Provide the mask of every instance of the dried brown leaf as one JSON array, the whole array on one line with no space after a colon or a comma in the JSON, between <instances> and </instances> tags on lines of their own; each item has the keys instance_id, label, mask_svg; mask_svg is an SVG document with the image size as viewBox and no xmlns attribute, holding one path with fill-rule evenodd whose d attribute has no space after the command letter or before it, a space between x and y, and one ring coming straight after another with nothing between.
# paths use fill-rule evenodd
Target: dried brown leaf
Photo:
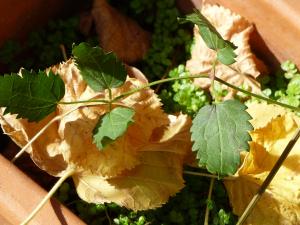
<instances>
[{"instance_id":1,"label":"dried brown leaf","mask_svg":"<svg viewBox=\"0 0 300 225\"><path fill-rule=\"evenodd\" d=\"M248 107L247 112L251 115L255 115L250 121L254 129L258 129L264 127L273 119L286 113L286 111L284 108L277 105L269 104L263 102L259 104L255 103L252 103L248 104Z\"/></svg>"},{"instance_id":2,"label":"dried brown leaf","mask_svg":"<svg viewBox=\"0 0 300 225\"><path fill-rule=\"evenodd\" d=\"M260 93L260 84L255 80L261 73L266 74L267 70L263 63L259 61L251 51L249 41L250 34L253 30L253 26L248 21L242 17L221 6L204 4L202 8L201 12L212 24L225 40L231 41L238 48L234 51L237 54L236 63L233 64L231 69L224 65L219 63L216 66L216 77L220 78L238 87L243 85L245 87L250 91L256 93ZM201 73L211 73L213 61L216 59L216 52L208 48L200 36L198 27L195 25L194 32L194 38L195 42L191 54L191 59L186 62L187 69L194 75ZM195 80L195 83L202 88L208 88L211 83L209 79L200 78ZM226 98L230 98L237 92L224 86L224 89L230 90Z\"/></svg>"},{"instance_id":3,"label":"dried brown leaf","mask_svg":"<svg viewBox=\"0 0 300 225\"><path fill-rule=\"evenodd\" d=\"M120 205L136 210L143 210L158 207L165 203L169 197L175 194L184 186L182 176L182 168L183 160L187 149L191 146L187 142L189 134L189 129L191 121L184 115L172 119L176 119L165 131L163 136L168 137L166 140L162 139L159 141L151 142L146 145L142 146L138 149L138 153L140 161L139 165L133 169L124 171L119 175L115 177L107 179L103 177L90 174L77 175L73 177L79 194L81 198L88 202L94 202L101 203L113 201ZM175 133L172 129L175 128Z\"/></svg>"},{"instance_id":4,"label":"dried brown leaf","mask_svg":"<svg viewBox=\"0 0 300 225\"><path fill-rule=\"evenodd\" d=\"M146 53L150 45L150 34L144 30L133 20L129 18L122 14L114 8L109 5L106 0L95 0L94 5L92 11L92 16L95 22L99 40L100 45L105 51L110 52L110 51L115 52L118 57L125 62L132 63L142 59Z\"/></svg>"}]
</instances>

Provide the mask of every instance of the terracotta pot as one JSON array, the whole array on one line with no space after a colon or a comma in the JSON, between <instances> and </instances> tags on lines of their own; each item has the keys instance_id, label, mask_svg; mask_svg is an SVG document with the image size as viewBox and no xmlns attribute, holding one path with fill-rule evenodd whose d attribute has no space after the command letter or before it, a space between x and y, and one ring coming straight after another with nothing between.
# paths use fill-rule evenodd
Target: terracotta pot
<instances>
[{"instance_id":1,"label":"terracotta pot","mask_svg":"<svg viewBox=\"0 0 300 225\"><path fill-rule=\"evenodd\" d=\"M31 211L40 201L46 195L46 191L20 170L1 155L0 156L0 225L17 225L28 216ZM51 18L55 17L63 11L66 1L54 0L11 0L7 1L0 1L0 10L1 14L0 25L0 47L6 40L13 39L17 39L22 40L27 34L30 31L45 24ZM85 225L82 221L70 211L52 198L48 203L29 224L42 225L48 224L61 225ZM3 148L5 141L1 137L0 146Z\"/></svg>"},{"instance_id":2,"label":"terracotta pot","mask_svg":"<svg viewBox=\"0 0 300 225\"><path fill-rule=\"evenodd\" d=\"M17 225L25 219L46 194L46 191L40 187L26 175L15 166L2 156L0 154L0 225ZM54 199L51 199L34 218L30 224L35 225L43 225L47 224L56 225L82 225L86 224L83 222L71 212Z\"/></svg>"}]
</instances>

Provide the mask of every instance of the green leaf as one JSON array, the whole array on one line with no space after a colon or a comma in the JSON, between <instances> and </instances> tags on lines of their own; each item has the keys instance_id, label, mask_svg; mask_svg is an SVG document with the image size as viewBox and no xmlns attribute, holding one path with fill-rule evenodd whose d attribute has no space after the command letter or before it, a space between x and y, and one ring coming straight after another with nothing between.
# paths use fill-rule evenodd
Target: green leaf
<instances>
[{"instance_id":1,"label":"green leaf","mask_svg":"<svg viewBox=\"0 0 300 225\"><path fill-rule=\"evenodd\" d=\"M55 111L58 103L65 94L65 88L63 80L57 75L55 75L50 71L48 75L43 71L39 71L38 73L32 72L26 70L22 70L22 76L17 75L19 74L5 75L0 77L0 107L6 107L4 114L5 113L17 114L17 118L27 118L29 122L41 120L51 113Z\"/></svg>"},{"instance_id":2,"label":"green leaf","mask_svg":"<svg viewBox=\"0 0 300 225\"><path fill-rule=\"evenodd\" d=\"M127 74L125 67L117 58L114 53L105 53L101 48L97 47L91 47L86 43L82 43L74 47L73 46L72 54L74 55L76 63L80 71L83 78L91 88L95 91L100 91L117 87L121 86L125 82Z\"/></svg>"},{"instance_id":3,"label":"green leaf","mask_svg":"<svg viewBox=\"0 0 300 225\"><path fill-rule=\"evenodd\" d=\"M235 59L236 55L230 46L226 46L226 47L221 49L217 51L217 59L222 63L226 65L230 65L234 63L235 61L236 63Z\"/></svg>"},{"instance_id":4,"label":"green leaf","mask_svg":"<svg viewBox=\"0 0 300 225\"><path fill-rule=\"evenodd\" d=\"M251 139L248 131L254 129L248 120L252 117L245 111L246 107L245 105L236 100L228 100L219 104L206 106L200 109L194 120L191 129L193 143L194 142L192 150L196 152L199 166L205 166L209 172L224 176L234 174L238 169L240 162L240 151L249 149L248 143Z\"/></svg>"},{"instance_id":5,"label":"green leaf","mask_svg":"<svg viewBox=\"0 0 300 225\"><path fill-rule=\"evenodd\" d=\"M94 142L100 150L101 149L102 149L116 139L124 134L131 123L133 123L134 110L129 108L117 107L110 112L103 116L99 121L94 130Z\"/></svg>"},{"instance_id":6,"label":"green leaf","mask_svg":"<svg viewBox=\"0 0 300 225\"><path fill-rule=\"evenodd\" d=\"M233 45L230 41L224 40L222 37L215 28L199 11L195 11L195 12L185 17L180 19L180 22L191 22L195 24L199 27L199 32L202 38L206 44L208 48L217 51L217 59L222 63L226 65L229 65L235 62L235 59L236 55L234 51L237 47Z\"/></svg>"}]
</instances>

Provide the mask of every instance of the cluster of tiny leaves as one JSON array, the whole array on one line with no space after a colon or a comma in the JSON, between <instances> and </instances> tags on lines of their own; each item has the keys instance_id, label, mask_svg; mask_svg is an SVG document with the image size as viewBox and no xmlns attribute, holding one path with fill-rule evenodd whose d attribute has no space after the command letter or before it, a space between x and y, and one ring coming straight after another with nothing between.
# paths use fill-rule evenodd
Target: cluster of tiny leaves
<instances>
[{"instance_id":1,"label":"cluster of tiny leaves","mask_svg":"<svg viewBox=\"0 0 300 225\"><path fill-rule=\"evenodd\" d=\"M160 94L160 97L164 105L164 110L169 113L174 113L180 111L193 117L199 110L199 109L205 105L210 104L211 99L207 91L203 90L199 87L193 83L192 79L180 79L182 80L177 80L171 85L170 85L168 89L163 89ZM169 72L168 77L173 78L178 78L191 75L182 63Z\"/></svg>"},{"instance_id":2,"label":"cluster of tiny leaves","mask_svg":"<svg viewBox=\"0 0 300 225\"><path fill-rule=\"evenodd\" d=\"M262 92L265 96L269 98L288 105L295 107L300 107L300 73L297 67L294 63L288 60L281 64L281 69L276 72L275 76L271 79L268 77L264 77L260 79L262 86ZM246 105L255 102L261 102L259 98L252 97L245 103ZM295 111L296 114L299 115L299 112Z\"/></svg>"}]
</instances>

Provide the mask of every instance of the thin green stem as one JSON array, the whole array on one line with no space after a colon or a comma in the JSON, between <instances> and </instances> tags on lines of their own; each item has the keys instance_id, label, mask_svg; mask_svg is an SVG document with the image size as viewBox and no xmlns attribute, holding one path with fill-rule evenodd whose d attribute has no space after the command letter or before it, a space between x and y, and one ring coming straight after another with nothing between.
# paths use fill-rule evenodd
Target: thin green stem
<instances>
[{"instance_id":1,"label":"thin green stem","mask_svg":"<svg viewBox=\"0 0 300 225\"><path fill-rule=\"evenodd\" d=\"M255 194L239 219L237 223L237 225L243 225L246 220L251 213L254 208L273 179L283 163L293 148L300 136L300 128L298 128L298 129L291 140L289 142L278 159L268 175L258 190L256 194Z\"/></svg>"},{"instance_id":2,"label":"thin green stem","mask_svg":"<svg viewBox=\"0 0 300 225\"><path fill-rule=\"evenodd\" d=\"M216 175L207 173L196 172L192 171L185 171L182 173L189 175L198 176L212 178L220 179L220 177ZM230 177L222 177L223 180L233 180L237 178L238 177L232 176L228 176Z\"/></svg>"},{"instance_id":3,"label":"thin green stem","mask_svg":"<svg viewBox=\"0 0 300 225\"><path fill-rule=\"evenodd\" d=\"M267 102L271 104L275 104L283 107L288 108L295 111L300 111L300 108L296 107L286 104L282 103L277 101L260 95L253 93L252 93L241 88L235 86L217 77L215 77L215 80L231 88L241 92L249 96L255 97L259 99Z\"/></svg>"},{"instance_id":4,"label":"thin green stem","mask_svg":"<svg viewBox=\"0 0 300 225\"><path fill-rule=\"evenodd\" d=\"M205 74L200 74L198 75L191 75L179 77L171 78L155 81L137 88L133 89L118 96L112 99L112 103L121 99L137 92L143 89L156 85L167 82L170 82L183 79L205 78L209 78L209 76ZM256 94L250 92L229 83L215 76L215 80L231 88L241 92L249 96L251 96L267 102L271 104L275 104L296 111L300 111L300 108L295 107L287 104L282 103L272 99Z\"/></svg>"},{"instance_id":5,"label":"thin green stem","mask_svg":"<svg viewBox=\"0 0 300 225\"><path fill-rule=\"evenodd\" d=\"M109 104L110 101L109 100L101 99L90 99L88 100L75 101L67 102L58 102L58 104L65 105L77 104L84 103L102 103Z\"/></svg>"},{"instance_id":6,"label":"thin green stem","mask_svg":"<svg viewBox=\"0 0 300 225\"><path fill-rule=\"evenodd\" d=\"M137 92L146 88L148 88L152 86L168 82L172 82L173 81L185 79L200 78L208 78L208 75L204 74L199 74L201 75L191 76L185 76L172 78L168 78L152 82L137 88L133 89L118 96L113 99L112 98L112 103L113 102L117 101L121 99Z\"/></svg>"},{"instance_id":7,"label":"thin green stem","mask_svg":"<svg viewBox=\"0 0 300 225\"><path fill-rule=\"evenodd\" d=\"M217 60L216 58L213 62L212 67L212 76L210 77L211 81L211 87L212 95L215 99L217 95L216 94L215 87L214 83L216 75L215 77L216 68Z\"/></svg>"},{"instance_id":8,"label":"thin green stem","mask_svg":"<svg viewBox=\"0 0 300 225\"><path fill-rule=\"evenodd\" d=\"M207 201L206 209L205 214L205 218L204 225L209 225L209 211L210 213L209 201L211 201L211 198L214 184L215 178L211 178L210 183L208 196Z\"/></svg>"},{"instance_id":9,"label":"thin green stem","mask_svg":"<svg viewBox=\"0 0 300 225\"><path fill-rule=\"evenodd\" d=\"M172 78L168 78L161 80L155 81L142 86L131 90L111 99L111 101L103 99L94 99L77 101L67 102L60 102L57 104L70 104L89 103L96 102L98 103L111 104L123 98L149 87L168 82L185 79L204 78L209 78L209 76L205 74L201 74L197 75L191 75L179 77ZM300 108L296 107L283 103L277 101L254 93L252 93L229 83L217 77L216 76L214 80L215 80L229 87L245 94L259 99L267 102L271 104L275 104L296 111L300 111Z\"/></svg>"},{"instance_id":10,"label":"thin green stem","mask_svg":"<svg viewBox=\"0 0 300 225\"><path fill-rule=\"evenodd\" d=\"M109 225L112 225L112 222L107 209L106 205L105 204L105 209L104 207L106 217L109 223Z\"/></svg>"}]
</instances>

